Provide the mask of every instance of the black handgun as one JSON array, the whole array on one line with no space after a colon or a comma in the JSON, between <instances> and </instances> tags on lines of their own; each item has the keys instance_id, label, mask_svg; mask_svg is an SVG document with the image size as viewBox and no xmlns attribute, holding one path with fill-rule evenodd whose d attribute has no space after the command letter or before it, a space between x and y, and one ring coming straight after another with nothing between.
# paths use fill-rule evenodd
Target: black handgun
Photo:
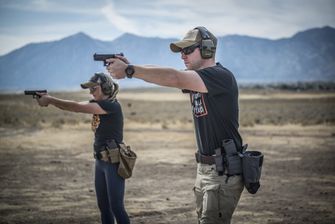
<instances>
[{"instance_id":1,"label":"black handgun","mask_svg":"<svg viewBox=\"0 0 335 224\"><path fill-rule=\"evenodd\" d=\"M105 60L112 58L116 58L116 56L124 56L124 55L122 52L118 54L99 54L95 53L93 56L94 60L97 61L102 61L104 62L104 66L108 66L109 63Z\"/></svg>"},{"instance_id":2,"label":"black handgun","mask_svg":"<svg viewBox=\"0 0 335 224\"><path fill-rule=\"evenodd\" d=\"M40 98L40 96L36 94L38 93L36 92L41 93L47 93L47 90L25 90L24 93L26 95L32 95L34 99L35 98L37 97Z\"/></svg>"}]
</instances>

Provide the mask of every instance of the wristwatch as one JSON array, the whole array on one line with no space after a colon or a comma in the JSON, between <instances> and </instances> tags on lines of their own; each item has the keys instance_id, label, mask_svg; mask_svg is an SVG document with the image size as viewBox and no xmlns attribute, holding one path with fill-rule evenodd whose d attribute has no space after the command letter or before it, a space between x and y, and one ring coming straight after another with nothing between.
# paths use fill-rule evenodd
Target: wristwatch
<instances>
[{"instance_id":1,"label":"wristwatch","mask_svg":"<svg viewBox=\"0 0 335 224\"><path fill-rule=\"evenodd\" d=\"M135 71L134 68L134 66L130 64L128 64L127 69L126 67L125 71L127 78L132 78Z\"/></svg>"}]
</instances>

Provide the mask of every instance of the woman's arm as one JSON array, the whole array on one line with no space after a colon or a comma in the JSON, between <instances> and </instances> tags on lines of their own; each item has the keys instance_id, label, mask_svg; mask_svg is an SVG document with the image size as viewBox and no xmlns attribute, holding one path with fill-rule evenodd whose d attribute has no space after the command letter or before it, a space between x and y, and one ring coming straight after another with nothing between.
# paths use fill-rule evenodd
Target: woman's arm
<instances>
[{"instance_id":1,"label":"woman's arm","mask_svg":"<svg viewBox=\"0 0 335 224\"><path fill-rule=\"evenodd\" d=\"M90 114L106 114L107 112L100 107L97 103L83 102L78 102L69 100L65 100L54 97L47 94L39 94L41 98L37 98L37 100L40 106L47 106L50 104L60 109L73 112L87 113Z\"/></svg>"}]
</instances>

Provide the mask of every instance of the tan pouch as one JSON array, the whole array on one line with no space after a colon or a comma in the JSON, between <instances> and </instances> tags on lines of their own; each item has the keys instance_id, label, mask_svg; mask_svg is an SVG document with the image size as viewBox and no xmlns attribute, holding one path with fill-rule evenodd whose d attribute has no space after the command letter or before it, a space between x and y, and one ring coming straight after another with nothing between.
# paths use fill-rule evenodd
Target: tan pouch
<instances>
[{"instance_id":1,"label":"tan pouch","mask_svg":"<svg viewBox=\"0 0 335 224\"><path fill-rule=\"evenodd\" d=\"M120 165L119 163L118 173L120 176L126 179L126 178L130 178L132 176L132 172L135 165L135 162L137 158L137 156L135 152L131 150L130 146L128 146L123 143L121 145L120 143L119 159Z\"/></svg>"},{"instance_id":2,"label":"tan pouch","mask_svg":"<svg viewBox=\"0 0 335 224\"><path fill-rule=\"evenodd\" d=\"M102 151L100 152L101 156L101 160L107 162L109 162L109 159L107 151Z\"/></svg>"},{"instance_id":3,"label":"tan pouch","mask_svg":"<svg viewBox=\"0 0 335 224\"><path fill-rule=\"evenodd\" d=\"M119 149L117 148L115 149L107 149L111 164L112 163L118 163L119 161Z\"/></svg>"}]
</instances>

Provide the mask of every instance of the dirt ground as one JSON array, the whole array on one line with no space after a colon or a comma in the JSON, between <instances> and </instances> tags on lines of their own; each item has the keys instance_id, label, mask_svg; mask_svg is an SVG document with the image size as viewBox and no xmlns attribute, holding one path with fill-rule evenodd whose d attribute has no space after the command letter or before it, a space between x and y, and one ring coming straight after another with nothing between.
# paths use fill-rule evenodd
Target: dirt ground
<instances>
[{"instance_id":1,"label":"dirt ground","mask_svg":"<svg viewBox=\"0 0 335 224\"><path fill-rule=\"evenodd\" d=\"M39 125L35 127L0 127L0 224L21 224L25 223L48 224L78 223L83 224L100 223L93 182L93 167L92 148L93 134L90 130L90 123L83 123L66 124L55 127ZM286 124L284 125L264 125L242 126L240 130L245 142L249 144L250 149L263 151L265 157L260 190L255 196L244 191L233 218L233 224L292 223L335 223L335 153L335 125L313 125L307 126ZM151 224L189 224L196 223L195 205L192 189L195 180L196 166L194 159L195 141L192 122L175 122L166 124L163 120L155 122L138 122L134 119L125 121L125 140L139 154L133 177L126 181L126 189L125 204L132 223Z\"/></svg>"}]
</instances>

